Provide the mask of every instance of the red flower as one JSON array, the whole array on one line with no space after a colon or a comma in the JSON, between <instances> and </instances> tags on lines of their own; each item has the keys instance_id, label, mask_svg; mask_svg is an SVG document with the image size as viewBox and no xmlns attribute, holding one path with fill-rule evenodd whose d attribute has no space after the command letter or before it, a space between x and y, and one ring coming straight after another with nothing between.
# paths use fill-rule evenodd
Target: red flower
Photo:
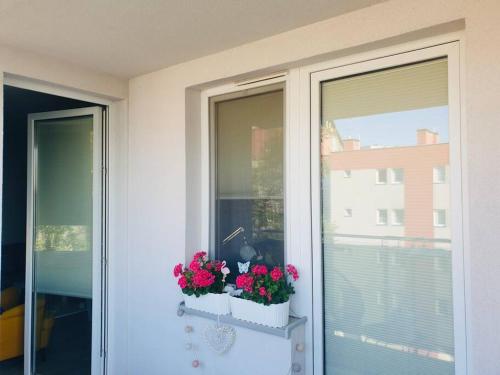
<instances>
[{"instance_id":1,"label":"red flower","mask_svg":"<svg viewBox=\"0 0 500 375\"><path fill-rule=\"evenodd\" d=\"M211 270L212 268L212 263L209 262L208 264L207 262L205 266L207 270Z\"/></svg>"},{"instance_id":2,"label":"red flower","mask_svg":"<svg viewBox=\"0 0 500 375\"><path fill-rule=\"evenodd\" d=\"M246 274L242 274L242 275L237 276L236 281L236 285L238 289L242 289L244 287L246 280L247 277Z\"/></svg>"},{"instance_id":3,"label":"red flower","mask_svg":"<svg viewBox=\"0 0 500 375\"><path fill-rule=\"evenodd\" d=\"M274 268L271 272L271 277L274 281L278 281L279 280L283 277L283 273L279 267L274 267Z\"/></svg>"},{"instance_id":4,"label":"red flower","mask_svg":"<svg viewBox=\"0 0 500 375\"><path fill-rule=\"evenodd\" d=\"M294 281L298 280L299 278L298 272L297 270L293 265L289 264L288 264L286 268L288 274L290 274L292 276Z\"/></svg>"},{"instance_id":5,"label":"red flower","mask_svg":"<svg viewBox=\"0 0 500 375\"><path fill-rule=\"evenodd\" d=\"M237 288L242 289L247 292L251 292L252 290L254 280L253 277L252 277L247 274L241 274L243 275L239 275L236 279L236 282Z\"/></svg>"},{"instance_id":6,"label":"red flower","mask_svg":"<svg viewBox=\"0 0 500 375\"><path fill-rule=\"evenodd\" d=\"M265 296L267 293L266 289L264 288L266 287L260 287L259 290L259 295L261 296Z\"/></svg>"},{"instance_id":7,"label":"red flower","mask_svg":"<svg viewBox=\"0 0 500 375\"><path fill-rule=\"evenodd\" d=\"M177 264L174 268L173 272L174 276L175 277L177 278L181 274L183 269L183 265L179 263L180 264Z\"/></svg>"},{"instance_id":8,"label":"red flower","mask_svg":"<svg viewBox=\"0 0 500 375\"><path fill-rule=\"evenodd\" d=\"M182 289L186 288L188 284L187 280L185 276L182 276L180 279L179 277L178 284Z\"/></svg>"},{"instance_id":9,"label":"red flower","mask_svg":"<svg viewBox=\"0 0 500 375\"><path fill-rule=\"evenodd\" d=\"M266 266L264 265L254 265L252 268L252 273L254 273L256 275L266 275L268 272L268 270Z\"/></svg>"},{"instance_id":10,"label":"red flower","mask_svg":"<svg viewBox=\"0 0 500 375\"><path fill-rule=\"evenodd\" d=\"M206 258L207 254L205 251L199 251L195 253L193 257L193 260L197 260L201 258L203 259Z\"/></svg>"},{"instance_id":11,"label":"red flower","mask_svg":"<svg viewBox=\"0 0 500 375\"><path fill-rule=\"evenodd\" d=\"M215 261L215 270L218 272L220 272L222 268L222 262L219 261Z\"/></svg>"},{"instance_id":12,"label":"red flower","mask_svg":"<svg viewBox=\"0 0 500 375\"><path fill-rule=\"evenodd\" d=\"M196 287L207 287L211 285L215 282L215 275L212 274L208 271L202 269L194 273L193 280L193 285Z\"/></svg>"},{"instance_id":13,"label":"red flower","mask_svg":"<svg viewBox=\"0 0 500 375\"><path fill-rule=\"evenodd\" d=\"M189 270L190 269L195 272L200 270L201 269L201 265L199 261L198 260L192 260L189 266Z\"/></svg>"}]
</instances>

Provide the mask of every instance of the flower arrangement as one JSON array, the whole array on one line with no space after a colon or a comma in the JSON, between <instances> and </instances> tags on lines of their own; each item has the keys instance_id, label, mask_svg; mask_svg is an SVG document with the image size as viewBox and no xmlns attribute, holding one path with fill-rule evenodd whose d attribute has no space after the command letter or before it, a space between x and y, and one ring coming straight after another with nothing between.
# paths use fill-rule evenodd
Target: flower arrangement
<instances>
[{"instance_id":1,"label":"flower arrangement","mask_svg":"<svg viewBox=\"0 0 500 375\"><path fill-rule=\"evenodd\" d=\"M292 282L298 280L299 277L297 269L291 264L287 265L284 269L280 267L275 267L269 270L266 265L258 264L252 267L250 272L239 275L236 279L236 285L238 289L242 289L240 298L252 301L260 304L267 305L280 304L289 301L290 296L294 294L295 292Z\"/></svg>"},{"instance_id":2,"label":"flower arrangement","mask_svg":"<svg viewBox=\"0 0 500 375\"><path fill-rule=\"evenodd\" d=\"M178 284L185 295L199 297L210 293L219 294L223 293L226 277L230 272L226 265L226 261L209 260L206 252L199 251L194 254L193 258L188 267L185 267L180 263L175 266L173 271L174 277L178 278Z\"/></svg>"}]
</instances>

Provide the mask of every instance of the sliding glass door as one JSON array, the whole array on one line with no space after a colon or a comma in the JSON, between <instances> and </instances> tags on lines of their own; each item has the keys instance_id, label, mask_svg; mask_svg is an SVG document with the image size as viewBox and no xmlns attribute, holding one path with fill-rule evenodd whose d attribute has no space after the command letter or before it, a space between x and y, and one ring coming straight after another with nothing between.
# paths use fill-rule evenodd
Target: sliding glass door
<instances>
[{"instance_id":1,"label":"sliding glass door","mask_svg":"<svg viewBox=\"0 0 500 375\"><path fill-rule=\"evenodd\" d=\"M101 241L102 141L102 112L99 107L73 110L33 114L29 116L29 152L27 262L25 345L25 373L46 375L55 374L89 374L100 369L101 315L101 268L102 250Z\"/></svg>"},{"instance_id":2,"label":"sliding glass door","mask_svg":"<svg viewBox=\"0 0 500 375\"><path fill-rule=\"evenodd\" d=\"M411 54L323 72L313 77L313 127L316 155L317 201L316 272L322 275L316 279L321 286L321 295L315 294L322 303L317 315L321 320L321 332L315 331L321 352L315 362L326 375L422 375L450 375L456 372L456 307L461 305L460 281L462 272L460 192L459 163L459 127L455 115L457 108L456 84L449 81L456 78L446 55L426 53L413 59Z\"/></svg>"}]
</instances>

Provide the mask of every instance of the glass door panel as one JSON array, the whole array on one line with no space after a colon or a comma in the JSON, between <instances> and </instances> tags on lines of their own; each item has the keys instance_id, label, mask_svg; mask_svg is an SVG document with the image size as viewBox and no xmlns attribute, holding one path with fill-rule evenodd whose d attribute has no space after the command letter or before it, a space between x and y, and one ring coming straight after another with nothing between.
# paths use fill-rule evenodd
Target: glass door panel
<instances>
[{"instance_id":1,"label":"glass door panel","mask_svg":"<svg viewBox=\"0 0 500 375\"><path fill-rule=\"evenodd\" d=\"M31 359L29 366L32 373L43 375L66 373L77 374L91 374L93 357L93 337L101 335L93 327L100 326L100 322L94 320L98 315L100 290L98 266L101 258L100 235L100 148L98 142L100 138L100 109L87 109L30 115L30 131L32 148L31 185L32 201L29 206L32 210L31 242L31 277L32 299L30 323Z\"/></svg>"},{"instance_id":2,"label":"glass door panel","mask_svg":"<svg viewBox=\"0 0 500 375\"><path fill-rule=\"evenodd\" d=\"M452 284L451 205L448 94L448 66L446 58L321 82L321 192L324 313L324 367L326 375L362 375L373 374L396 375L435 375L454 374L454 328Z\"/></svg>"}]
</instances>

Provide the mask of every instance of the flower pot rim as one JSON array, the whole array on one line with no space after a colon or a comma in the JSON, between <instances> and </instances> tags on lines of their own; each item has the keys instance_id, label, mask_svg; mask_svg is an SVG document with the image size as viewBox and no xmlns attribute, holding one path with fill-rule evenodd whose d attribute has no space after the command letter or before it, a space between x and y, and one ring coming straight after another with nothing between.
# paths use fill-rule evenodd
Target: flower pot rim
<instances>
[{"instance_id":1,"label":"flower pot rim","mask_svg":"<svg viewBox=\"0 0 500 375\"><path fill-rule=\"evenodd\" d=\"M247 299L240 297L241 296L230 295L231 298L234 298L240 300L251 302L256 304L259 305L268 307L273 306L277 306L285 304L290 302L290 299L287 301L279 303L272 303L268 305L261 303L257 302Z\"/></svg>"},{"instance_id":2,"label":"flower pot rim","mask_svg":"<svg viewBox=\"0 0 500 375\"><path fill-rule=\"evenodd\" d=\"M209 295L220 295L229 294L229 293L224 291L220 293L211 292L205 293L207 294L202 294L198 296L195 294L194 293L190 295L182 291L182 294L185 296L198 298Z\"/></svg>"}]
</instances>

